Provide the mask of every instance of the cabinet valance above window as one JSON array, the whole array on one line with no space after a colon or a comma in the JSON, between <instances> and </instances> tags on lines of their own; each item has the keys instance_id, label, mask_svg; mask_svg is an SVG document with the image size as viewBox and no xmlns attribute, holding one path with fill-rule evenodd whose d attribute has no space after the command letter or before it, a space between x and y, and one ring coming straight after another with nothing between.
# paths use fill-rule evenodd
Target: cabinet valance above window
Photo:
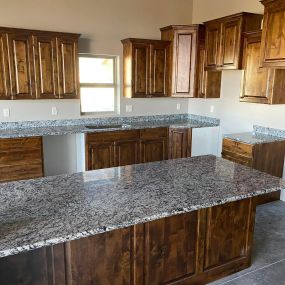
<instances>
[{"instance_id":1,"label":"cabinet valance above window","mask_svg":"<svg viewBox=\"0 0 285 285\"><path fill-rule=\"evenodd\" d=\"M79 34L64 33L28 30L8 28L0 28L0 99L8 100L23 99L75 99L79 98L78 61L78 42Z\"/></svg>"}]
</instances>

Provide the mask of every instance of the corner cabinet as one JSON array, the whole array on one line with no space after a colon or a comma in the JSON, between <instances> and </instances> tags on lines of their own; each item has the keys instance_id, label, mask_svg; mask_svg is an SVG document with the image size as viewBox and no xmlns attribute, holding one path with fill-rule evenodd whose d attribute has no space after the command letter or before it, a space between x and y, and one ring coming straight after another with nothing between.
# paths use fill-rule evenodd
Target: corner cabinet
<instances>
[{"instance_id":1,"label":"corner cabinet","mask_svg":"<svg viewBox=\"0 0 285 285\"><path fill-rule=\"evenodd\" d=\"M260 29L263 17L263 15L248 13L241 13L206 22L205 24L206 28L206 53L205 66L206 70L210 70L241 69L242 61L243 32L252 31Z\"/></svg>"},{"instance_id":2,"label":"corner cabinet","mask_svg":"<svg viewBox=\"0 0 285 285\"><path fill-rule=\"evenodd\" d=\"M245 34L244 48L243 61L243 67L244 71L242 92L240 101L245 102L259 103L270 104L285 104L284 87L285 89L285 69L263 68L260 67L260 52L262 43L261 38L261 30L256 32L248 33Z\"/></svg>"},{"instance_id":3,"label":"corner cabinet","mask_svg":"<svg viewBox=\"0 0 285 285\"><path fill-rule=\"evenodd\" d=\"M162 28L161 29L161 39L171 41L170 56L170 68L169 93L173 97L197 97L198 83L198 77L197 77L199 66L199 47L204 41L204 37L205 29L203 25L174 25Z\"/></svg>"},{"instance_id":4,"label":"corner cabinet","mask_svg":"<svg viewBox=\"0 0 285 285\"><path fill-rule=\"evenodd\" d=\"M285 45L284 34L285 26L284 22L285 12L285 0L265 0L260 2L265 6L264 20L263 25L262 37L261 54L261 65L265 67L278 67L285 68Z\"/></svg>"},{"instance_id":5,"label":"corner cabinet","mask_svg":"<svg viewBox=\"0 0 285 285\"><path fill-rule=\"evenodd\" d=\"M78 50L78 34L61 33L18 29L8 28L0 28L0 99L13 99L36 99L79 98Z\"/></svg>"},{"instance_id":6,"label":"corner cabinet","mask_svg":"<svg viewBox=\"0 0 285 285\"><path fill-rule=\"evenodd\" d=\"M123 46L123 58L124 72L123 76L124 92L124 96L128 98L137 98L160 97L168 97L168 90L170 50L170 41L153 40L129 38L129 39L122 40Z\"/></svg>"}]
</instances>

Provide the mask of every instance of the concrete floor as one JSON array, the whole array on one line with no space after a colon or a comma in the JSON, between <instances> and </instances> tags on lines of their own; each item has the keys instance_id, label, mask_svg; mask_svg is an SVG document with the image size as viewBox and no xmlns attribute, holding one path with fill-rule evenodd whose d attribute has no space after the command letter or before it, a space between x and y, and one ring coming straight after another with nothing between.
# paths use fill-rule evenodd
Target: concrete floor
<instances>
[{"instance_id":1,"label":"concrete floor","mask_svg":"<svg viewBox=\"0 0 285 285\"><path fill-rule=\"evenodd\" d=\"M285 202L279 201L259 206L257 209L253 251L252 266L247 269L225 278L215 282L209 283L212 285L219 285L223 284L230 285L285 285Z\"/></svg>"}]
</instances>

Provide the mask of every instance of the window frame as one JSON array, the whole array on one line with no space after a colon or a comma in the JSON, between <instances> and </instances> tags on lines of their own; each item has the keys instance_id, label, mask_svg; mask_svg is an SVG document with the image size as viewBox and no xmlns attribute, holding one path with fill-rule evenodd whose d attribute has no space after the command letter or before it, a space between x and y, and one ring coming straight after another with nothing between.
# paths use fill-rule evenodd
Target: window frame
<instances>
[{"instance_id":1,"label":"window frame","mask_svg":"<svg viewBox=\"0 0 285 285\"><path fill-rule=\"evenodd\" d=\"M102 115L106 114L110 115L115 114L119 114L119 103L118 105L119 97L119 93L120 89L119 86L119 82L118 65L119 57L115 55L94 54L84 53L79 53L79 58L85 57L86 58L100 58L113 59L113 83L81 83L79 78L79 86L80 90L85 87L86 88L114 88L114 110L112 111L103 111L83 112L82 109L81 99L80 102L80 114L83 115L98 115L102 114ZM79 77L80 75L80 69L79 71Z\"/></svg>"}]
</instances>

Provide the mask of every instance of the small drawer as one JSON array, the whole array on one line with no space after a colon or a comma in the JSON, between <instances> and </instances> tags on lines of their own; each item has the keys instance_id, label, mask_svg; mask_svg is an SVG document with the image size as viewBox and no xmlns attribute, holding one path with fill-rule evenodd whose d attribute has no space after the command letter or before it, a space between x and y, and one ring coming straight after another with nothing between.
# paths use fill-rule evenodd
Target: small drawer
<instances>
[{"instance_id":1,"label":"small drawer","mask_svg":"<svg viewBox=\"0 0 285 285\"><path fill-rule=\"evenodd\" d=\"M128 130L124 131L118 131L106 132L90 133L86 134L86 141L87 143L92 142L102 142L107 141L126 140L131 140L138 139L139 141L140 131L138 130Z\"/></svg>"},{"instance_id":2,"label":"small drawer","mask_svg":"<svg viewBox=\"0 0 285 285\"><path fill-rule=\"evenodd\" d=\"M240 142L234 141L230 139L225 138L224 140L223 138L223 151L225 150L239 155L251 158L253 157L253 145L248 144Z\"/></svg>"},{"instance_id":3,"label":"small drawer","mask_svg":"<svg viewBox=\"0 0 285 285\"><path fill-rule=\"evenodd\" d=\"M223 158L236 163L250 167L252 167L253 159L248 157L237 155L239 154L235 154L225 151L223 151L222 154L222 158Z\"/></svg>"},{"instance_id":4,"label":"small drawer","mask_svg":"<svg viewBox=\"0 0 285 285\"><path fill-rule=\"evenodd\" d=\"M141 139L152 139L163 138L167 138L168 136L168 128L151 128L147 129L142 129L140 135L141 133Z\"/></svg>"},{"instance_id":5,"label":"small drawer","mask_svg":"<svg viewBox=\"0 0 285 285\"><path fill-rule=\"evenodd\" d=\"M25 179L31 179L41 177L43 177L43 167L41 163L34 163L36 164L22 165L16 165L10 166L0 167L0 182L4 182L20 180Z\"/></svg>"},{"instance_id":6,"label":"small drawer","mask_svg":"<svg viewBox=\"0 0 285 285\"><path fill-rule=\"evenodd\" d=\"M0 139L0 152L5 151L25 151L31 149L41 149L42 147L42 141L41 137L37 137L33 138L22 138L4 139Z\"/></svg>"}]
</instances>

